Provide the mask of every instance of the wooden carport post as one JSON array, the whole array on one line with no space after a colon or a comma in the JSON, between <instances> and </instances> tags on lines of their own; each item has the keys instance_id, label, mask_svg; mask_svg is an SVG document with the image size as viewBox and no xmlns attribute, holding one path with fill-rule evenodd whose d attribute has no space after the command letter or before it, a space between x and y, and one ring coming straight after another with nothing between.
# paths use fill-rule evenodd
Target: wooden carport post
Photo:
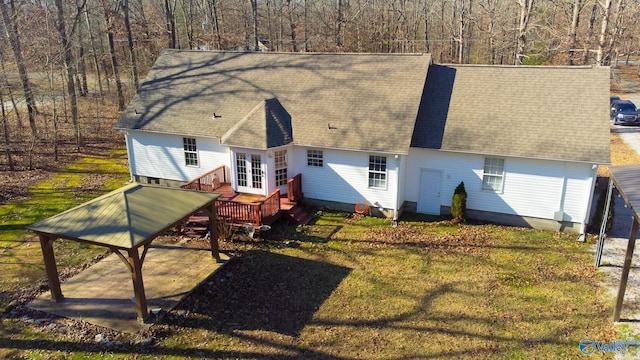
<instances>
[{"instance_id":1,"label":"wooden carport post","mask_svg":"<svg viewBox=\"0 0 640 360\"><path fill-rule=\"evenodd\" d=\"M209 218L210 248L211 246L212 257L215 258L218 263L222 262L219 252L219 232L217 220L217 213L216 206L214 201L205 209L208 214Z\"/></svg>"},{"instance_id":2,"label":"wooden carport post","mask_svg":"<svg viewBox=\"0 0 640 360\"><path fill-rule=\"evenodd\" d=\"M45 268L52 297L56 302L60 302L64 300L60 284L59 276L55 259L54 251L52 246L57 237L50 236L42 233L38 233L45 264Z\"/></svg>"},{"instance_id":3,"label":"wooden carport post","mask_svg":"<svg viewBox=\"0 0 640 360\"><path fill-rule=\"evenodd\" d=\"M137 319L144 322L148 316L147 302L144 287L142 275L142 263L139 256L138 248L128 249L128 261L130 266L136 303Z\"/></svg>"},{"instance_id":4,"label":"wooden carport post","mask_svg":"<svg viewBox=\"0 0 640 360\"><path fill-rule=\"evenodd\" d=\"M628 278L630 270L637 236L638 226L638 221L635 216L634 216L625 257L622 273L621 280L616 303L613 321L619 321L625 293L627 285Z\"/></svg>"}]
</instances>

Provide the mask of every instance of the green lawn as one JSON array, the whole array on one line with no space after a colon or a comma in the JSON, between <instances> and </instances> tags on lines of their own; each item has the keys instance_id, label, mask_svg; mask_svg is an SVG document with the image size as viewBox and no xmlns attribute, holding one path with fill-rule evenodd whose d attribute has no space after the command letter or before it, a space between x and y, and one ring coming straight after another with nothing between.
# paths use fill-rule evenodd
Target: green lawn
<instances>
[{"instance_id":1,"label":"green lawn","mask_svg":"<svg viewBox=\"0 0 640 360\"><path fill-rule=\"evenodd\" d=\"M105 157L92 156L83 158L66 166L53 177L32 187L26 199L8 202L0 207L0 262L2 266L2 276L0 276L0 311L6 307L11 301L10 293L33 285L44 276L44 266L38 238L32 233L26 231L24 227L80 204L103 193L120 187L130 178L126 162L126 152L122 150L113 150ZM105 252L103 248L67 241L54 243L58 263L61 268L83 264L97 255Z\"/></svg>"},{"instance_id":2,"label":"green lawn","mask_svg":"<svg viewBox=\"0 0 640 360\"><path fill-rule=\"evenodd\" d=\"M585 337L607 342L624 337L616 332L610 320L612 301L599 286L599 277L593 266L592 244L575 242L575 236L543 231L488 225L454 225L446 221L413 215L403 218L398 227L392 227L385 220L334 212L323 212L312 225L296 228L276 226L265 239L251 243L224 243L223 248L235 251L236 257L199 287L179 306L146 332L133 336L96 329L62 319L53 320L69 327L63 334L45 325L35 326L19 318L3 315L0 331L0 357L44 359L55 358L135 358L144 359L167 358L333 358L342 359L365 358L497 358L514 359L582 357L577 344ZM68 198L83 181L75 179L53 179L34 190L32 198L13 206L11 223L5 220L0 238L13 256L2 255L7 259L16 259L12 278L3 277L1 285L4 293L16 291L16 285L42 280L41 257L37 243L26 242L16 246L16 239L31 239L19 227L41 217L83 201L85 197ZM90 260L99 250L78 246L59 255L58 262L69 264ZM93 337L96 330L114 341L110 346L96 344ZM154 336L153 345L143 346L135 341ZM69 169L68 174L85 174L84 170ZM603 353L594 353L590 358L600 358ZM30 210L36 203L40 210ZM21 251L30 256L19 256Z\"/></svg>"}]
</instances>

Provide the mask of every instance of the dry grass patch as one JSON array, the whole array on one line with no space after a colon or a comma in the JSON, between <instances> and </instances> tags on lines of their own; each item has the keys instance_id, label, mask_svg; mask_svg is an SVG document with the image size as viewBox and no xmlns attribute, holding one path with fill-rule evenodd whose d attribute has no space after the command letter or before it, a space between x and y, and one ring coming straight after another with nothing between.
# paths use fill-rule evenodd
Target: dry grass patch
<instances>
[{"instance_id":1,"label":"dry grass patch","mask_svg":"<svg viewBox=\"0 0 640 360\"><path fill-rule=\"evenodd\" d=\"M391 358L579 358L578 343L584 336L606 342L617 338L609 318L611 302L598 286L598 277L592 265L591 245L574 241L572 236L535 230L487 225L454 225L446 221L422 222L407 218L394 228L386 220L324 212L313 225L296 229L281 225L273 228L267 239L255 242L223 243L223 247L234 251L238 256L209 278L176 308L165 315L142 336L155 338L153 346L141 346L120 335L111 335L121 343L108 346L92 342L93 334L104 331L75 323L63 335L44 325L35 329L16 320L4 321L14 329L5 335L4 344L16 357L117 358L311 358L354 359Z\"/></svg>"},{"instance_id":2,"label":"dry grass patch","mask_svg":"<svg viewBox=\"0 0 640 360\"><path fill-rule=\"evenodd\" d=\"M375 358L579 358L578 341L587 336L601 340L614 340L616 335L608 319L610 302L599 288L589 244L575 242L572 236L534 230L487 225L475 226L466 225L454 226L447 222L403 222L396 229L381 221L326 212L316 223L294 234L301 247L288 248L279 240L271 240L247 251L199 288L177 309L171 312L155 330L161 335L155 351L169 355L192 355L220 357ZM347 234L358 234L349 240Z\"/></svg>"},{"instance_id":3,"label":"dry grass patch","mask_svg":"<svg viewBox=\"0 0 640 360\"><path fill-rule=\"evenodd\" d=\"M640 164L640 155L630 146L624 142L620 135L613 133L611 135L611 165L614 166L626 165L635 164ZM606 166L598 166L598 176L605 177L609 177L610 175L609 171Z\"/></svg>"}]
</instances>

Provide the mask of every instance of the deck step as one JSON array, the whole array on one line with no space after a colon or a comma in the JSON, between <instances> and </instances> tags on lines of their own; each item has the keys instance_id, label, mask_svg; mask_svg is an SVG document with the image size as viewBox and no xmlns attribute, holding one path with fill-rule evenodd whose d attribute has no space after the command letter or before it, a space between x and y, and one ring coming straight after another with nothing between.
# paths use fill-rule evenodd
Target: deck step
<instances>
[{"instance_id":1,"label":"deck step","mask_svg":"<svg viewBox=\"0 0 640 360\"><path fill-rule=\"evenodd\" d=\"M287 218L290 222L301 225L307 225L314 217L308 211L301 207L295 207L287 212Z\"/></svg>"}]
</instances>

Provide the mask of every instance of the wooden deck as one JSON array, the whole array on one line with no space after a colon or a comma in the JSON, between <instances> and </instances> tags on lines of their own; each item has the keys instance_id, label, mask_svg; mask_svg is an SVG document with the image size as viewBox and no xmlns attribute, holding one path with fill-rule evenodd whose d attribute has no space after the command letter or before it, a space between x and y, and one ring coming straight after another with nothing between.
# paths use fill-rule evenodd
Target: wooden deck
<instances>
[{"instance_id":1,"label":"wooden deck","mask_svg":"<svg viewBox=\"0 0 640 360\"><path fill-rule=\"evenodd\" d=\"M298 224L307 224L311 219L311 215L297 204L303 197L301 189L301 175L297 175L289 180L287 184L287 194L282 194L279 189L266 196L246 193L239 193L234 191L231 184L225 181L227 172L223 167L213 170L187 183L182 187L195 190L213 192L222 195L216 202L217 216L219 220L232 227L245 226L249 224L256 230L264 225L271 225L281 217L285 217L288 221ZM193 232L200 236L208 229L208 216L203 213L190 217L182 230L184 233Z\"/></svg>"}]
</instances>

